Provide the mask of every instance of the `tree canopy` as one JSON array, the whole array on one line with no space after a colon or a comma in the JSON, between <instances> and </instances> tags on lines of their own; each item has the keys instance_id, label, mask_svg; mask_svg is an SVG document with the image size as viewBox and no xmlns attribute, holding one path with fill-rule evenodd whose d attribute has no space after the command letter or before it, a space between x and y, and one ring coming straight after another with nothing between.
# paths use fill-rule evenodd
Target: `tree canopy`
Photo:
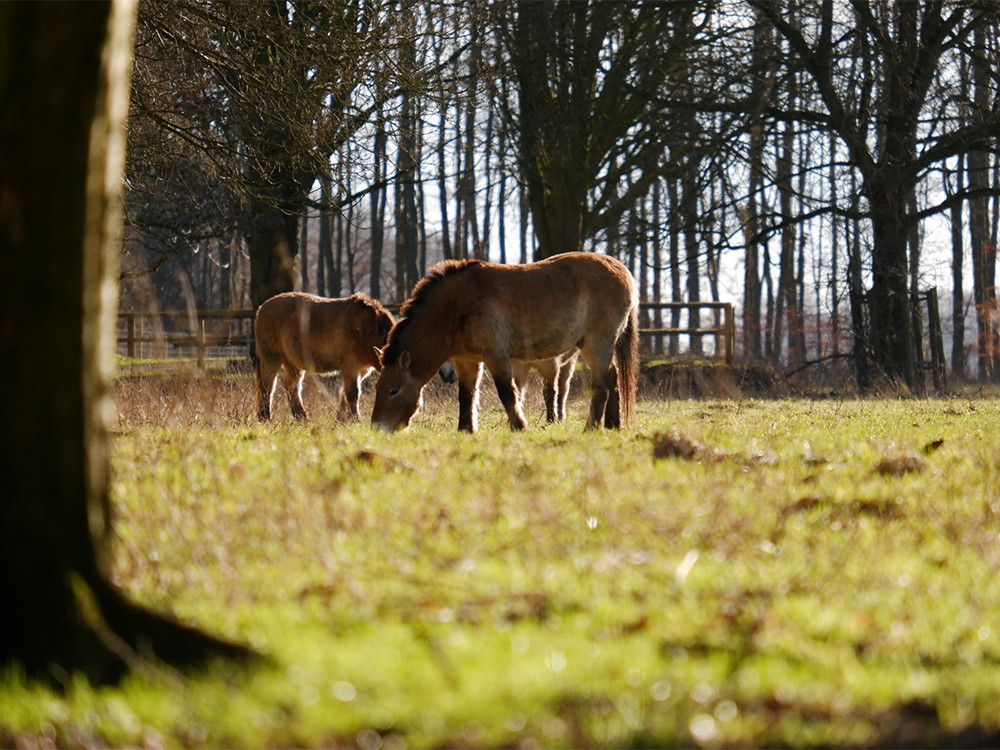
<instances>
[{"instance_id":1,"label":"tree canopy","mask_svg":"<svg viewBox=\"0 0 1000 750\"><path fill-rule=\"evenodd\" d=\"M972 260L979 374L989 376L996 340L984 322L995 303L996 181L997 85L996 10L991 3L953 3L942 0L799 0L693 0L689 2L482 2L351 0L259 4L173 1L140 6L127 201L131 222L148 244L179 254L219 237L249 257L251 304L298 284L335 297L363 286L379 297L392 278L397 303L436 257L533 258L581 248L609 252L629 262L647 299L717 299L725 292L742 308L744 356L792 365L835 358L852 338L856 355L896 382L919 388L920 372L911 298L932 277L954 279L951 336L960 343L966 324L963 257ZM943 217L957 226L969 220L951 239L952 253L924 247L923 232Z\"/></svg>"}]
</instances>

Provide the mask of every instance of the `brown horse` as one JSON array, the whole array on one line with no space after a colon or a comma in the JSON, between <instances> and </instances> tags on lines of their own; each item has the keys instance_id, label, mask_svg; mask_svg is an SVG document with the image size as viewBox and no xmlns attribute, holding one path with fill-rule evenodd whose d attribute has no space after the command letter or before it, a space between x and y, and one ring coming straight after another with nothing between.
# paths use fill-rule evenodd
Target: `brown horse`
<instances>
[{"instance_id":1,"label":"brown horse","mask_svg":"<svg viewBox=\"0 0 1000 750\"><path fill-rule=\"evenodd\" d=\"M298 421L306 419L301 393L305 373L324 373L340 371L342 382L338 403L338 416L343 420L357 418L361 382L374 369L381 369L377 348L384 345L395 319L376 301L362 294L340 299L329 299L303 293L293 292L280 294L265 301L257 312L255 324L257 364L258 414L260 421L269 421L278 372L284 367L283 384L287 392L292 414Z\"/></svg>"},{"instance_id":2,"label":"brown horse","mask_svg":"<svg viewBox=\"0 0 1000 750\"><path fill-rule=\"evenodd\" d=\"M512 360L532 361L553 358L577 347L591 373L592 396L586 428L627 425L634 411L638 376L637 289L628 268L611 257L592 253L567 253L536 263L514 266L499 265L478 261L446 261L435 266L415 287L388 339L382 358L383 369L378 382L372 420L374 426L389 430L405 428L421 404L423 387L447 359L452 359L459 379L459 430L475 431L479 381L483 364L489 368L513 430L526 428L515 382Z\"/></svg>"}]
</instances>

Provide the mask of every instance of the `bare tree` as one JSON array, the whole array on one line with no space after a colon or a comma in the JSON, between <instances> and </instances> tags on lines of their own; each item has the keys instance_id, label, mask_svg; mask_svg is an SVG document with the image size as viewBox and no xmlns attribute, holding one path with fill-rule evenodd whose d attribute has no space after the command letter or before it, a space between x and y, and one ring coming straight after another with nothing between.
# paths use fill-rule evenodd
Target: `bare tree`
<instances>
[{"instance_id":1,"label":"bare tree","mask_svg":"<svg viewBox=\"0 0 1000 750\"><path fill-rule=\"evenodd\" d=\"M943 55L952 53L968 41L976 28L986 22L987 11L939 0L882 0L876 3L851 0L851 13L835 12L834 0L823 0L812 7L815 12L796 20L784 5L765 0L750 0L752 6L771 23L788 45L787 66L803 68L809 75L817 100L816 108L801 108L792 115L798 121L818 123L837 135L860 179L866 214L872 230L870 307L871 313L871 349L876 363L883 373L912 387L918 384L910 304L910 259L908 253L913 227L922 217L945 208L942 204L915 209L912 199L917 184L938 164L960 151L989 142L998 125L997 113L984 112L974 121L939 121L939 128L927 133L921 129L928 102L947 98L942 92L932 92ZM842 61L848 55L864 54L875 73L860 86ZM856 319L855 330L862 331Z\"/></svg>"},{"instance_id":2,"label":"bare tree","mask_svg":"<svg viewBox=\"0 0 1000 750\"><path fill-rule=\"evenodd\" d=\"M19 662L34 674L51 676L79 670L96 679L114 678L127 663L138 659L138 643L169 661L188 662L213 651L234 655L243 652L132 604L110 583L107 550L112 522L109 499L108 413L121 216L119 198L134 3L18 3L0 11L0 45L5 51L5 75L0 78L0 108L19 116L0 118L0 138L6 146L0 169L0 274L17 281L0 299L0 355L18 366L3 368L0 380L6 392L18 394L0 406L5 486L0 508L0 596L3 606L0 663ZM52 221L52 205L60 207L60 221ZM60 352L59 366L52 367L52 350Z\"/></svg>"},{"instance_id":3,"label":"bare tree","mask_svg":"<svg viewBox=\"0 0 1000 750\"><path fill-rule=\"evenodd\" d=\"M182 229L189 223L184 215L172 214L172 205L198 205L203 224L231 225L244 237L251 257L251 284L253 304L293 287L300 217L304 215L314 183L329 170L329 157L369 122L385 101L397 95L394 67L383 63L393 47L395 19L386 3L355 0L339 3L283 2L244 3L231 0L150 2L140 8L129 166L129 214L144 233L156 228L149 216L165 216L167 225ZM166 207L160 210L164 175L169 178Z\"/></svg>"},{"instance_id":4,"label":"bare tree","mask_svg":"<svg viewBox=\"0 0 1000 750\"><path fill-rule=\"evenodd\" d=\"M582 248L583 241L612 226L649 190L693 134L671 127L670 113L674 90L688 83L687 55L711 16L700 3L621 3L524 0L505 6L508 12L498 22L498 32L504 41L516 81L516 102L502 102L518 134L519 167L527 192L540 257Z\"/></svg>"}]
</instances>

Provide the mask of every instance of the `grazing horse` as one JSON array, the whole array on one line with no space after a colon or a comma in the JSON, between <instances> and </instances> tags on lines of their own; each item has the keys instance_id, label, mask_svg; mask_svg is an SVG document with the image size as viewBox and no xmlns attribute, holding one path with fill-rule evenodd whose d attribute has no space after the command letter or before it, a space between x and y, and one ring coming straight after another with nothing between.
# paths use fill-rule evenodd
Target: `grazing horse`
<instances>
[{"instance_id":1,"label":"grazing horse","mask_svg":"<svg viewBox=\"0 0 1000 750\"><path fill-rule=\"evenodd\" d=\"M258 416L261 421L269 421L278 372L284 367L283 383L294 418L301 421L306 419L301 393L305 372L326 373L339 370L343 380L338 402L338 417L343 420L357 418L361 382L374 369L382 369L376 349L383 346L394 323L393 316L378 302L360 293L341 299L330 299L292 291L272 297L261 305L254 320L257 363Z\"/></svg>"},{"instance_id":2,"label":"grazing horse","mask_svg":"<svg viewBox=\"0 0 1000 750\"><path fill-rule=\"evenodd\" d=\"M527 362L554 358L576 347L591 373L592 396L586 428L626 426L634 411L638 377L638 297L635 282L627 268L612 257L592 253L565 253L537 263L511 266L475 261L446 261L437 265L418 283L390 333L382 357L382 371L377 385L372 424L389 431L405 428L421 404L423 387L448 358L453 361L459 382L459 429L475 432L479 382L484 364L489 368L512 429L525 430L526 423L520 406L512 359Z\"/></svg>"}]
</instances>

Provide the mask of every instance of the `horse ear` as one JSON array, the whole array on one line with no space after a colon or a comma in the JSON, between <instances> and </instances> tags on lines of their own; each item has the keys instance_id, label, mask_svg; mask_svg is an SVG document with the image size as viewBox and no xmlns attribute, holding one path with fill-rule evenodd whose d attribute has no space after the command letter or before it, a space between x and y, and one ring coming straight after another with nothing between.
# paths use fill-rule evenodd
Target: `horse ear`
<instances>
[{"instance_id":1,"label":"horse ear","mask_svg":"<svg viewBox=\"0 0 1000 750\"><path fill-rule=\"evenodd\" d=\"M403 350L399 356L397 364L401 370L407 370L411 363L411 358L410 354L408 350Z\"/></svg>"},{"instance_id":2,"label":"horse ear","mask_svg":"<svg viewBox=\"0 0 1000 750\"><path fill-rule=\"evenodd\" d=\"M384 350L376 346L377 347L373 347L377 360L381 366L383 362L383 358Z\"/></svg>"}]
</instances>

